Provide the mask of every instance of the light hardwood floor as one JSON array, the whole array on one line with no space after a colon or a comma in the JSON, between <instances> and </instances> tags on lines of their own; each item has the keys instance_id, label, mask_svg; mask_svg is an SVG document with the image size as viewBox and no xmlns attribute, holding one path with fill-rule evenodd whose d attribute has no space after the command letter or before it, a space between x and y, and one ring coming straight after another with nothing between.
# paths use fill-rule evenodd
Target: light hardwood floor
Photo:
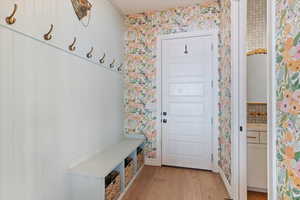
<instances>
[{"instance_id":1,"label":"light hardwood floor","mask_svg":"<svg viewBox=\"0 0 300 200\"><path fill-rule=\"evenodd\" d=\"M139 176L125 195L123 200L223 200L228 197L225 187L219 175L210 172L197 170L176 168L166 167L155 167L145 166L141 172Z\"/></svg>"},{"instance_id":2,"label":"light hardwood floor","mask_svg":"<svg viewBox=\"0 0 300 200\"><path fill-rule=\"evenodd\" d=\"M267 200L268 198L267 194L266 193L252 192L248 192L248 200Z\"/></svg>"}]
</instances>

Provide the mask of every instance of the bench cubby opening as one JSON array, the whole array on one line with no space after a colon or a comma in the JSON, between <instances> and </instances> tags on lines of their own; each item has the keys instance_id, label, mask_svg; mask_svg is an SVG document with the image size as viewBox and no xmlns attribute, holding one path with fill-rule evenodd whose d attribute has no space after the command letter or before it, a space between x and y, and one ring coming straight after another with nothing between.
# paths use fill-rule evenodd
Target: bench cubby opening
<instances>
[{"instance_id":1,"label":"bench cubby opening","mask_svg":"<svg viewBox=\"0 0 300 200\"><path fill-rule=\"evenodd\" d=\"M119 166L115 169L109 174L105 177L105 200L113 200L117 199L120 195L122 191L122 168L123 167Z\"/></svg>"},{"instance_id":2,"label":"bench cubby opening","mask_svg":"<svg viewBox=\"0 0 300 200\"><path fill-rule=\"evenodd\" d=\"M125 164L125 187L127 187L135 175L136 173L136 151L133 152L126 158L124 162Z\"/></svg>"},{"instance_id":3,"label":"bench cubby opening","mask_svg":"<svg viewBox=\"0 0 300 200\"><path fill-rule=\"evenodd\" d=\"M141 144L137 149L137 170L139 170L144 166L145 162L145 155L144 155L145 153L144 148L144 144Z\"/></svg>"}]
</instances>

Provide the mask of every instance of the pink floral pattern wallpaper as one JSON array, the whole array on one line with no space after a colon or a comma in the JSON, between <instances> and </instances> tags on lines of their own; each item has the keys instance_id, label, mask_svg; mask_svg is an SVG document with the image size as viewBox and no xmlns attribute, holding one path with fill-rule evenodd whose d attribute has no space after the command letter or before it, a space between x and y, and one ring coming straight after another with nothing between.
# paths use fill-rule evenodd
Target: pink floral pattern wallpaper
<instances>
[{"instance_id":1,"label":"pink floral pattern wallpaper","mask_svg":"<svg viewBox=\"0 0 300 200\"><path fill-rule=\"evenodd\" d=\"M219 165L227 179L230 185L231 183L231 146L231 0L222 0L220 7L221 8L220 13L220 32L219 36L220 41L219 56L219 89L220 87L219 96L219 152Z\"/></svg>"},{"instance_id":2,"label":"pink floral pattern wallpaper","mask_svg":"<svg viewBox=\"0 0 300 200\"><path fill-rule=\"evenodd\" d=\"M222 12L220 17L220 6L218 2L214 0L210 0L206 2L195 6L183 7L161 11L156 11L131 15L126 16L125 21L126 28L125 39L125 109L126 116L125 125L125 130L127 134L142 134L148 138L146 147L147 157L155 159L157 156L157 141L156 118L157 111L156 108L157 104L156 93L156 70L155 66L157 54L156 54L157 36L167 34L183 32L207 30L219 30L220 24L220 18L225 17L222 21L222 31L225 35L220 37L220 45L224 49L220 51L221 56L229 56L228 58L220 59L220 100L220 132L220 164L229 181L231 176L230 165L231 160L230 155L230 105L230 73L230 58L229 43L230 35L228 32L229 23L227 14L231 11ZM224 6L228 6L228 4L221 3Z\"/></svg>"},{"instance_id":3,"label":"pink floral pattern wallpaper","mask_svg":"<svg viewBox=\"0 0 300 200\"><path fill-rule=\"evenodd\" d=\"M277 93L277 164L278 184L277 188L278 200L300 200L300 27L300 1L296 0L276 0L276 65Z\"/></svg>"}]
</instances>

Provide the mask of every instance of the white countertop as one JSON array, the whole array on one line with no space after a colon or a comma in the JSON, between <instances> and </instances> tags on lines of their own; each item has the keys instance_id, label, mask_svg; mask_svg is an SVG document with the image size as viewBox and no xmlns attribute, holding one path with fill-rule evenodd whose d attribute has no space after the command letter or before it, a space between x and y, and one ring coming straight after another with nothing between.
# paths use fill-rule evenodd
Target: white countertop
<instances>
[{"instance_id":1,"label":"white countertop","mask_svg":"<svg viewBox=\"0 0 300 200\"><path fill-rule=\"evenodd\" d=\"M259 131L266 132L267 130L267 124L252 123L248 123L247 126L247 130L250 131Z\"/></svg>"}]
</instances>

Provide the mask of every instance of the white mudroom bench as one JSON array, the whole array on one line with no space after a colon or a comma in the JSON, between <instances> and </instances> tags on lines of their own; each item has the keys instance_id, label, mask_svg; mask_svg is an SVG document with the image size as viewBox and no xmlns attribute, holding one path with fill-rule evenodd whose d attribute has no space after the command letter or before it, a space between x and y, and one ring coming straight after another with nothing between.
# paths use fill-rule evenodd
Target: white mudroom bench
<instances>
[{"instance_id":1,"label":"white mudroom bench","mask_svg":"<svg viewBox=\"0 0 300 200\"><path fill-rule=\"evenodd\" d=\"M111 198L107 198L106 193L105 178L114 171L114 172L118 172L119 175L120 191L116 198L112 200L121 199L136 177L143 167L143 165L139 165L140 167L138 170L138 150L139 152L139 158L141 157L140 153L144 148L145 139L131 139L127 138L100 153L97 154L91 158L70 169L69 172L71 183L71 188L72 200L106 200ZM125 180L125 162L126 158L130 158L132 162L133 166L133 173L134 175L129 184L126 187ZM144 156L143 150L142 156Z\"/></svg>"}]
</instances>

